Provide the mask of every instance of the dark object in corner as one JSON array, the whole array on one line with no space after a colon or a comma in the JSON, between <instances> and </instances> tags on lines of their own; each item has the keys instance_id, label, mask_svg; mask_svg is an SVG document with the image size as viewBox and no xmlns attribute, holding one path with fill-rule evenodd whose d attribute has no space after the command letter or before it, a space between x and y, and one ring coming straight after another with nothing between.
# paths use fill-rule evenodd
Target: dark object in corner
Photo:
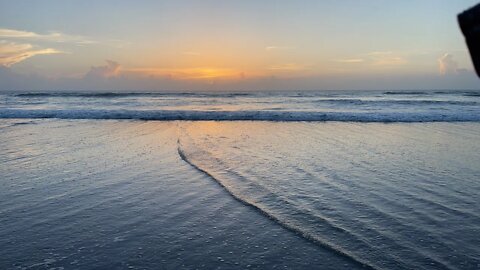
<instances>
[{"instance_id":1,"label":"dark object in corner","mask_svg":"<svg viewBox=\"0 0 480 270\"><path fill-rule=\"evenodd\" d=\"M465 11L458 15L458 21L461 29L465 37L467 45L470 51L471 57L476 70L478 76L480 77L480 4L479 4Z\"/></svg>"}]
</instances>

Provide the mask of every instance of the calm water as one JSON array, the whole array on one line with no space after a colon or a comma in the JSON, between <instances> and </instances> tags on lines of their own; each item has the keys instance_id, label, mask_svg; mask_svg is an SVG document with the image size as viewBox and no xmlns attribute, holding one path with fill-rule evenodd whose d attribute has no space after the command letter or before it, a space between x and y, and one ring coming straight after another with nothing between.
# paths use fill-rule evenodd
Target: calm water
<instances>
[{"instance_id":1,"label":"calm water","mask_svg":"<svg viewBox=\"0 0 480 270\"><path fill-rule=\"evenodd\" d=\"M177 269L480 269L480 119L480 93L474 92L364 92L327 92L212 94L4 94L0 96L0 240L0 269L90 269L94 268ZM153 119L178 121L144 121Z\"/></svg>"},{"instance_id":2,"label":"calm water","mask_svg":"<svg viewBox=\"0 0 480 270\"><path fill-rule=\"evenodd\" d=\"M454 124L450 123L422 124L295 123L254 123L240 124L232 122L212 123L194 123L186 127L180 138L180 150L186 161L215 178L234 196L257 208L288 228L319 244L375 269L477 269L480 265L480 201L478 197L480 190L480 124Z\"/></svg>"}]
</instances>

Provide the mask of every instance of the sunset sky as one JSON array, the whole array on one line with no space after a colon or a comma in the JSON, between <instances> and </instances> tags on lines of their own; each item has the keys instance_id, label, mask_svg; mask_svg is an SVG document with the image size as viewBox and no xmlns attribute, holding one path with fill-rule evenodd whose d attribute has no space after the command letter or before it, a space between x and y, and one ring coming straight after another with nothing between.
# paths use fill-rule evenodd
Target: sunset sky
<instances>
[{"instance_id":1,"label":"sunset sky","mask_svg":"<svg viewBox=\"0 0 480 270\"><path fill-rule=\"evenodd\" d=\"M480 81L475 76L465 43L456 21L456 14L479 2L477 0L419 0L389 1L377 0L353 1L285 1L281 0L247 1L194 0L162 1L14 1L0 0L0 90L162 90L166 91L213 90L390 89L479 89Z\"/></svg>"}]
</instances>

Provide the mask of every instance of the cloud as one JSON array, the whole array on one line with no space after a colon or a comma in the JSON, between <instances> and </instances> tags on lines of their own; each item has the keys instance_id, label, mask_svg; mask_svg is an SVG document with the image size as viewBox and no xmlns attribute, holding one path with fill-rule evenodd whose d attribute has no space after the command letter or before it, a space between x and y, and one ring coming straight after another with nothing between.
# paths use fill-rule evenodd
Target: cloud
<instances>
[{"instance_id":1,"label":"cloud","mask_svg":"<svg viewBox=\"0 0 480 270\"><path fill-rule=\"evenodd\" d=\"M39 35L33 32L21 31L17 30L0 28L0 37L3 38L29 38L38 37Z\"/></svg>"},{"instance_id":2,"label":"cloud","mask_svg":"<svg viewBox=\"0 0 480 270\"><path fill-rule=\"evenodd\" d=\"M265 47L266 52L267 51L282 50L290 49L290 47L284 46L269 46Z\"/></svg>"},{"instance_id":3,"label":"cloud","mask_svg":"<svg viewBox=\"0 0 480 270\"><path fill-rule=\"evenodd\" d=\"M366 55L370 57L372 65L377 66L396 66L403 65L407 64L407 63L406 59L402 56L394 53L390 51L374 51L376 52L371 52Z\"/></svg>"},{"instance_id":4,"label":"cloud","mask_svg":"<svg viewBox=\"0 0 480 270\"><path fill-rule=\"evenodd\" d=\"M456 74L458 73L458 65L451 54L446 53L441 57L438 59L439 71L441 75Z\"/></svg>"},{"instance_id":5,"label":"cloud","mask_svg":"<svg viewBox=\"0 0 480 270\"><path fill-rule=\"evenodd\" d=\"M242 70L227 68L204 67L182 68L168 68L146 67L125 67L113 60L105 60L107 65L97 66L92 66L88 72L82 77L86 79L105 78L125 78L139 80L161 79L179 81L191 81L214 80L223 81L243 79L247 76ZM249 78L257 76L253 73L249 73Z\"/></svg>"},{"instance_id":6,"label":"cloud","mask_svg":"<svg viewBox=\"0 0 480 270\"><path fill-rule=\"evenodd\" d=\"M120 73L121 69L121 65L118 63L114 61L110 60L106 60L107 65L101 66L92 66L88 72L86 73L85 78L107 78L116 77L121 74Z\"/></svg>"},{"instance_id":7,"label":"cloud","mask_svg":"<svg viewBox=\"0 0 480 270\"><path fill-rule=\"evenodd\" d=\"M365 61L364 59L360 58L353 58L351 59L340 59L334 60L335 62L344 63L361 63Z\"/></svg>"},{"instance_id":8,"label":"cloud","mask_svg":"<svg viewBox=\"0 0 480 270\"><path fill-rule=\"evenodd\" d=\"M63 53L64 52L54 49L50 48L40 49L36 49L33 45L26 43L16 43L12 42L0 41L0 65L2 66L9 67L13 65L36 55L40 55L53 54Z\"/></svg>"},{"instance_id":9,"label":"cloud","mask_svg":"<svg viewBox=\"0 0 480 270\"><path fill-rule=\"evenodd\" d=\"M364 63L372 67L385 66L400 66L404 65L408 63L404 56L404 54L396 53L389 51L376 51L354 56L353 58L337 59L331 61L344 64Z\"/></svg>"},{"instance_id":10,"label":"cloud","mask_svg":"<svg viewBox=\"0 0 480 270\"><path fill-rule=\"evenodd\" d=\"M368 56L382 56L391 55L394 53L390 51L374 51L372 52L367 53Z\"/></svg>"},{"instance_id":11,"label":"cloud","mask_svg":"<svg viewBox=\"0 0 480 270\"><path fill-rule=\"evenodd\" d=\"M290 64L286 64L276 65L268 67L269 70L276 71L295 71L304 70L308 69L304 66L293 63L288 63Z\"/></svg>"},{"instance_id":12,"label":"cloud","mask_svg":"<svg viewBox=\"0 0 480 270\"><path fill-rule=\"evenodd\" d=\"M130 77L149 77L166 78L176 80L213 80L225 80L238 79L245 78L245 73L241 71L233 69L225 68L197 67L199 68L122 68L122 73Z\"/></svg>"},{"instance_id":13,"label":"cloud","mask_svg":"<svg viewBox=\"0 0 480 270\"><path fill-rule=\"evenodd\" d=\"M382 66L394 66L403 65L407 64L407 62L403 57L397 56L393 56L391 57L385 57L374 59L373 63L372 63L373 65Z\"/></svg>"},{"instance_id":14,"label":"cloud","mask_svg":"<svg viewBox=\"0 0 480 270\"><path fill-rule=\"evenodd\" d=\"M33 32L13 29L0 28L0 38L7 39L15 39L34 40L38 40L63 43L68 42L78 44L91 44L96 42L86 37L82 36L74 35L70 35L55 31L48 32L48 34L41 34Z\"/></svg>"},{"instance_id":15,"label":"cloud","mask_svg":"<svg viewBox=\"0 0 480 270\"><path fill-rule=\"evenodd\" d=\"M398 74L380 75L376 74L344 76L343 74L331 75L318 75L306 77L292 76L292 77L264 75L243 77L241 72L236 73L237 78L233 80L209 79L203 80L181 77L145 76L146 69L139 70L137 74L125 67L109 68L113 73L118 75L105 79L101 77L87 76L72 78L51 78L43 77L37 74L20 73L7 67L0 66L0 91L53 91L83 91L87 90L96 91L146 91L217 91L262 90L288 90L297 89L314 90L341 89L345 90L366 89L376 90L393 89L415 90L430 89L478 89L478 79L472 71L459 72L456 76L440 76L433 74L427 74L404 75ZM167 70L150 69L149 72L161 74ZM115 66L115 61L104 66L105 68ZM191 76L194 69L185 74ZM96 72L102 74L97 66ZM182 72L188 72L184 68Z\"/></svg>"}]
</instances>

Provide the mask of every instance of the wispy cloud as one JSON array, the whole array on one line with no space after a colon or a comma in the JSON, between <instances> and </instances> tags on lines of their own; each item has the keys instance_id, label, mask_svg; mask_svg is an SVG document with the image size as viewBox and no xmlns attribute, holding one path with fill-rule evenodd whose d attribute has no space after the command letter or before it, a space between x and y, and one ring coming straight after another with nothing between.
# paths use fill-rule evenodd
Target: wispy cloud
<instances>
[{"instance_id":1,"label":"wispy cloud","mask_svg":"<svg viewBox=\"0 0 480 270\"><path fill-rule=\"evenodd\" d=\"M376 52L371 52L367 54L371 59L371 61L372 65L377 66L397 66L407 64L407 60L402 56L400 54L394 53L390 51L374 51Z\"/></svg>"},{"instance_id":2,"label":"wispy cloud","mask_svg":"<svg viewBox=\"0 0 480 270\"><path fill-rule=\"evenodd\" d=\"M76 35L70 35L63 33L55 31L48 32L47 34L41 34L29 31L19 30L12 29L0 28L0 39L12 39L35 40L40 40L44 41L65 43L67 42L79 44L92 44L97 42L87 37Z\"/></svg>"},{"instance_id":3,"label":"wispy cloud","mask_svg":"<svg viewBox=\"0 0 480 270\"><path fill-rule=\"evenodd\" d=\"M370 52L365 55L372 56L386 56L391 55L394 53L391 51L372 51L374 52Z\"/></svg>"},{"instance_id":4,"label":"wispy cloud","mask_svg":"<svg viewBox=\"0 0 480 270\"><path fill-rule=\"evenodd\" d=\"M362 54L352 58L338 59L332 60L335 62L345 64L364 63L372 67L379 66L401 66L406 64L409 62L405 58L404 54L399 53L395 53L391 51L375 51L363 54Z\"/></svg>"},{"instance_id":5,"label":"wispy cloud","mask_svg":"<svg viewBox=\"0 0 480 270\"><path fill-rule=\"evenodd\" d=\"M34 56L36 55L55 54L62 53L64 52L51 48L36 48L32 45L27 43L16 43L12 42L0 41L0 65L8 67Z\"/></svg>"},{"instance_id":6,"label":"wispy cloud","mask_svg":"<svg viewBox=\"0 0 480 270\"><path fill-rule=\"evenodd\" d=\"M268 51L285 50L290 49L290 47L286 46L269 46L265 47L265 50Z\"/></svg>"},{"instance_id":7,"label":"wispy cloud","mask_svg":"<svg viewBox=\"0 0 480 270\"><path fill-rule=\"evenodd\" d=\"M274 65L267 68L268 70L277 71L294 71L307 70L308 68L302 65L297 64L293 63L287 63L289 64Z\"/></svg>"},{"instance_id":8,"label":"wispy cloud","mask_svg":"<svg viewBox=\"0 0 480 270\"><path fill-rule=\"evenodd\" d=\"M38 37L39 35L33 32L23 31L8 29L0 28L0 37L3 38L27 38Z\"/></svg>"},{"instance_id":9,"label":"wispy cloud","mask_svg":"<svg viewBox=\"0 0 480 270\"><path fill-rule=\"evenodd\" d=\"M342 63L360 63L365 62L365 60L361 58L352 58L350 59L340 59L334 60L335 62Z\"/></svg>"},{"instance_id":10,"label":"wispy cloud","mask_svg":"<svg viewBox=\"0 0 480 270\"><path fill-rule=\"evenodd\" d=\"M80 46L92 44L104 44L120 48L126 44L120 40L106 39L101 41L97 41L85 36L77 35L71 35L56 31L52 31L45 33L38 33L30 31L4 28L0 28L0 65L5 66L11 66L34 56L38 55L66 53L62 51L51 47L61 46L57 43L69 44L68 45Z\"/></svg>"}]
</instances>

